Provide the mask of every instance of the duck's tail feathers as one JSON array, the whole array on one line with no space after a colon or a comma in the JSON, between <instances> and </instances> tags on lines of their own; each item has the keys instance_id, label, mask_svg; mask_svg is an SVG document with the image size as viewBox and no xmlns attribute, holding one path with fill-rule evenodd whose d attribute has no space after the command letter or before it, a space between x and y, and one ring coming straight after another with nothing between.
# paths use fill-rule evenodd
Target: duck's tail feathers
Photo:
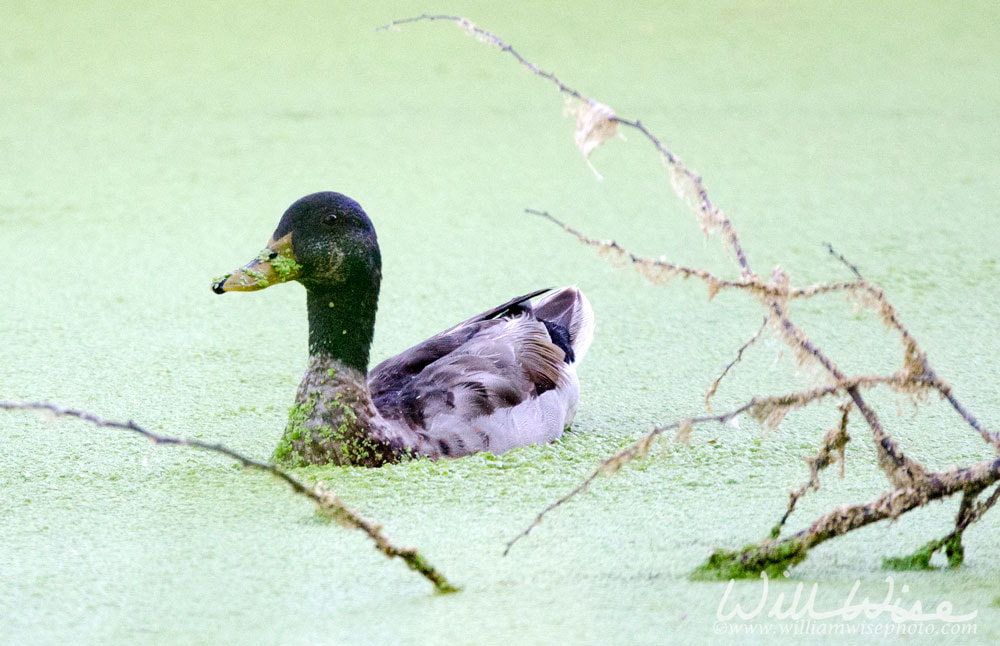
<instances>
[{"instance_id":1,"label":"duck's tail feathers","mask_svg":"<svg viewBox=\"0 0 1000 646\"><path fill-rule=\"evenodd\" d=\"M587 352L593 339L595 324L593 311L588 300L576 286L568 286L546 295L533 306L533 314L537 318L560 327L567 331L573 352L572 363L580 362Z\"/></svg>"}]
</instances>

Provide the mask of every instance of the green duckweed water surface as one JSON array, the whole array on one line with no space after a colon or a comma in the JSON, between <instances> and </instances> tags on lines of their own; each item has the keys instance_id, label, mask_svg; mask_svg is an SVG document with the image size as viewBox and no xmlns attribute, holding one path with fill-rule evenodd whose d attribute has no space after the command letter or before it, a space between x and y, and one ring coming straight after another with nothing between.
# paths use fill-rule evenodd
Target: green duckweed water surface
<instances>
[{"instance_id":1,"label":"green duckweed water surface","mask_svg":"<svg viewBox=\"0 0 1000 646\"><path fill-rule=\"evenodd\" d=\"M694 169L739 230L753 266L764 275L778 262L800 283L848 277L820 245L829 240L885 288L939 372L987 425L998 429L1000 117L999 12L994 3L681 3L526 5L400 2L373 7L340 3L33 3L11 0L0 7L0 238L7 262L0 294L0 398L55 401L169 433L219 441L262 460L273 454L306 359L304 293L298 284L220 297L209 292L210 280L252 259L289 203L310 191L333 189L359 199L379 229L385 277L372 358L377 361L500 301L541 286L578 283L592 299L598 335L580 370L583 394L575 429L554 445L435 463L424 461L378 469L301 469L299 477L322 480L402 545L416 546L464 591L441 597L399 561L386 561L362 535L317 520L310 504L268 477L242 471L217 456L151 444L120 432L18 412L0 415L0 641L7 643L403 643L706 643L749 638L713 632L724 583L693 583L686 577L715 547L736 548L765 536L806 474L803 461L837 417L833 404L791 414L779 429L762 436L758 426L696 428L691 447L668 442L550 517L504 559L502 546L544 506L573 487L598 461L654 424L697 414L706 387L760 323L759 308L736 293L708 302L703 285L680 281L658 288L608 264L545 222L521 213L525 207L546 209L596 237L616 239L633 250L736 275L730 262L674 197L655 153L633 133L603 145L591 158L605 178L599 183L577 152L558 92L449 24L412 25L395 34L373 30L390 19L446 8L500 34L533 61L628 117L640 118ZM859 580L859 594L882 600L890 573L906 606L953 603L955 615L977 611L975 642L1000 640L1000 512L966 532L966 563L957 571L885 572L882 559L907 553L948 532L958 501L950 500L825 544L772 589L818 586L817 606L837 607ZM794 315L847 371L891 370L900 346L874 319L837 296L795 305ZM871 398L905 449L934 469L989 457L985 444L937 400L920 410L881 392ZM790 521L794 529L837 504L871 499L884 487L864 427L854 422L844 481L829 473ZM800 388L810 379L767 337L719 389L717 410L755 394ZM749 581L732 591L747 606L760 597L760 582ZM888 641L910 644L942 638L914 634Z\"/></svg>"}]
</instances>

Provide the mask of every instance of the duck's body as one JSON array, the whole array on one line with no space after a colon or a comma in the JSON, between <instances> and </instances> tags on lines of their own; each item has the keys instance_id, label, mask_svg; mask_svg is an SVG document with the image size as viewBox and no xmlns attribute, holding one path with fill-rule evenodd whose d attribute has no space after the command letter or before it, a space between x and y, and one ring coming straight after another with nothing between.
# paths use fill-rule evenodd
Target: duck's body
<instances>
[{"instance_id":1,"label":"duck's body","mask_svg":"<svg viewBox=\"0 0 1000 646\"><path fill-rule=\"evenodd\" d=\"M273 282L294 279L306 285L310 330L310 360L275 458L300 463L377 466L409 456L457 457L487 450L498 454L515 447L553 441L573 420L580 391L574 367L586 353L593 335L594 319L587 299L574 287L533 292L475 316L367 370L382 266L373 227L357 202L336 193L319 193L302 198L288 209L266 250L257 260L212 285L215 292L256 290ZM545 294L533 307L530 299Z\"/></svg>"}]
</instances>

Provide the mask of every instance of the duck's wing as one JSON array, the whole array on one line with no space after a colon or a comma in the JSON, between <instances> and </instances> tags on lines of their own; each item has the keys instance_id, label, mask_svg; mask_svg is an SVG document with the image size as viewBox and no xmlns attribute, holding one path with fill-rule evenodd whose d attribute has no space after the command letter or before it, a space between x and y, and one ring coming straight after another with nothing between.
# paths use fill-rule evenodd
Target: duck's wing
<instances>
[{"instance_id":1,"label":"duck's wing","mask_svg":"<svg viewBox=\"0 0 1000 646\"><path fill-rule=\"evenodd\" d=\"M373 399L386 393L400 390L429 365L453 352L476 336L491 325L483 323L499 318L516 316L531 311L530 299L550 291L550 289L540 289L518 297L457 324L438 334L379 364L368 373L368 382Z\"/></svg>"},{"instance_id":2,"label":"duck's wing","mask_svg":"<svg viewBox=\"0 0 1000 646\"><path fill-rule=\"evenodd\" d=\"M552 441L572 419L579 391L572 359L585 353L594 321L586 300L575 288L566 288L546 297L533 309L527 300L549 290L542 290L514 299L462 323L382 363L369 373L369 385L375 406L387 422L416 437L413 444L420 454L456 456L487 450L499 453L515 446ZM574 316L560 316L568 309ZM536 316L539 309L547 318Z\"/></svg>"}]
</instances>

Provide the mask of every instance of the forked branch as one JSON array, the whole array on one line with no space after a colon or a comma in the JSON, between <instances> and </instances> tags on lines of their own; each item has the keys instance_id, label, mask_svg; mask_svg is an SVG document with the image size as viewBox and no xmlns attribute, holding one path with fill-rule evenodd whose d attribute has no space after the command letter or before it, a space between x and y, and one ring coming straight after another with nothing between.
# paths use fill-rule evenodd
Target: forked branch
<instances>
[{"instance_id":1,"label":"forked branch","mask_svg":"<svg viewBox=\"0 0 1000 646\"><path fill-rule=\"evenodd\" d=\"M702 567L717 573L734 571L759 572L778 564L783 568L802 559L813 545L878 520L892 518L932 500L962 491L966 498L956 529L956 536L995 504L997 492L985 503L972 504L977 494L996 480L1000 461L990 461L944 473L930 472L903 452L861 392L880 383L912 395L931 389L940 393L972 428L1000 453L1000 435L990 432L955 399L950 386L936 375L926 356L882 291L865 280L858 268L828 245L829 251L853 273L854 281L794 287L787 273L776 267L767 281L752 270L733 224L711 200L700 176L689 169L641 121L620 118L611 107L589 98L531 62L497 36L458 16L424 15L392 22L381 30L419 21L453 21L474 37L509 54L532 73L553 83L574 105L570 111L577 116L575 140L585 158L604 141L616 134L618 125L638 130L656 149L667 168L675 194L693 211L705 235L718 230L724 247L732 254L741 273L738 279L727 279L702 269L636 255L613 241L591 238L544 211L530 209L526 212L542 217L614 261L629 263L649 281L662 284L674 277L695 278L707 283L709 300L722 289L738 289L751 295L766 308L765 323L757 334L738 351L736 359L722 372L723 377L770 323L779 338L794 351L800 362L818 365L826 375L825 385L784 396L756 398L738 409L717 416L697 417L654 428L639 440L602 462L578 487L539 513L529 527L507 544L507 550L539 524L545 514L587 489L600 472L614 472L630 461L646 454L652 441L667 429L678 429L678 439L687 440L693 424L709 421L730 421L742 412L750 412L767 427L775 427L790 410L835 394L849 397L841 407L841 423L825 435L817 455L809 460L810 477L806 484L791 493L788 509L775 528L775 535L738 553L719 551ZM892 375L849 377L791 320L787 302L836 292L849 293L877 312L885 324L899 333L903 348L903 365ZM840 508L814 521L809 528L785 539L776 539L800 497L819 486L818 472L842 456L847 436L848 411L856 406L870 428L878 462L892 487L879 499L867 504ZM718 378L706 395L706 409L718 383Z\"/></svg>"}]
</instances>

